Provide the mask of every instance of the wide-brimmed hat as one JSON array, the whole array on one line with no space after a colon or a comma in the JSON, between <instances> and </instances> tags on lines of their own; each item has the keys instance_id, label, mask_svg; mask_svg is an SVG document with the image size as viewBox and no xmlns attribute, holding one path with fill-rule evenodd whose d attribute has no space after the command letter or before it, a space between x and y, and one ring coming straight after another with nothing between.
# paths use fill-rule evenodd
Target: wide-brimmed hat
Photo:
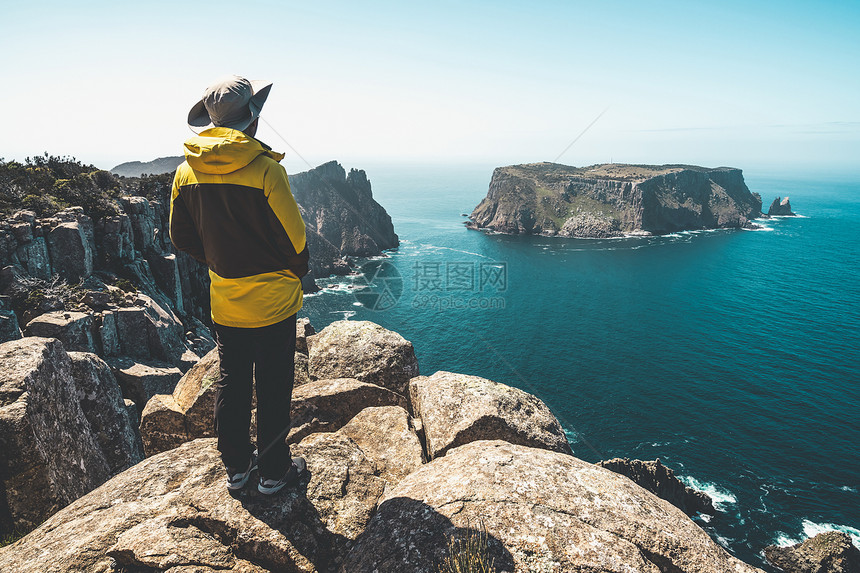
<instances>
[{"instance_id":1,"label":"wide-brimmed hat","mask_svg":"<svg viewBox=\"0 0 860 573\"><path fill-rule=\"evenodd\" d=\"M188 126L196 133L212 127L225 127L243 131L258 117L271 89L272 83L258 80L251 81L239 76L233 75L222 79L206 88L201 100L194 105L188 114Z\"/></svg>"}]
</instances>

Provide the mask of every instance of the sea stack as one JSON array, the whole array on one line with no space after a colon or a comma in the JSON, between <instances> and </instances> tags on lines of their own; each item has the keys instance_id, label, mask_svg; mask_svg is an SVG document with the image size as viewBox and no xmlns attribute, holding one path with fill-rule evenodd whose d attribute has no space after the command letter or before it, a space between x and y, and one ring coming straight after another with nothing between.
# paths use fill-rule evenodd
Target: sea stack
<instances>
[{"instance_id":1,"label":"sea stack","mask_svg":"<svg viewBox=\"0 0 860 573\"><path fill-rule=\"evenodd\" d=\"M772 216L795 216L795 213L792 212L789 197L782 199L780 197L776 197L769 207L767 215Z\"/></svg>"}]
</instances>

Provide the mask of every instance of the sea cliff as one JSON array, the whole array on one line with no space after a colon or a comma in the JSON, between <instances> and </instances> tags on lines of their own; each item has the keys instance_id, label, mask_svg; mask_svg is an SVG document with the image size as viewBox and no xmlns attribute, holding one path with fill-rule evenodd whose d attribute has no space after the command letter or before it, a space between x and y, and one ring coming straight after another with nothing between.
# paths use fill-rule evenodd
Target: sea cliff
<instances>
[{"instance_id":1,"label":"sea cliff","mask_svg":"<svg viewBox=\"0 0 860 573\"><path fill-rule=\"evenodd\" d=\"M761 216L761 197L747 189L741 170L724 167L712 169L688 165L644 165L604 164L578 168L552 163L536 163L501 167L494 170L487 195L470 215L467 227L509 234L533 234L588 238L600 238L669 233L683 230L750 227L752 220Z\"/></svg>"}]
</instances>

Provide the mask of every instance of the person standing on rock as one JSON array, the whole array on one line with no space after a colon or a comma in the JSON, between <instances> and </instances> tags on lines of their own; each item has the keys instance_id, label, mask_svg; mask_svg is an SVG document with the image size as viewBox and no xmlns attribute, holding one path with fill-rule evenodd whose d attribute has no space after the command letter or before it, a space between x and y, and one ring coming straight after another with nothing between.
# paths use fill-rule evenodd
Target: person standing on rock
<instances>
[{"instance_id":1,"label":"person standing on rock","mask_svg":"<svg viewBox=\"0 0 860 573\"><path fill-rule=\"evenodd\" d=\"M308 254L304 223L291 190L285 169L279 163L284 156L255 138L260 113L273 84L232 76L212 84L189 112L188 125L198 135L185 142L185 161L177 169L173 183L170 212L170 236L174 245L208 266L211 281L210 301L220 361L214 417L219 450L227 472L227 489L242 489L259 463L259 492L270 495L297 483L306 468L303 458L292 458L285 439L290 429L290 407L294 378L294 357L296 341L296 313L302 306L301 277L308 272ZM256 383L257 407L257 452L249 441L252 401L252 379Z\"/></svg>"}]
</instances>

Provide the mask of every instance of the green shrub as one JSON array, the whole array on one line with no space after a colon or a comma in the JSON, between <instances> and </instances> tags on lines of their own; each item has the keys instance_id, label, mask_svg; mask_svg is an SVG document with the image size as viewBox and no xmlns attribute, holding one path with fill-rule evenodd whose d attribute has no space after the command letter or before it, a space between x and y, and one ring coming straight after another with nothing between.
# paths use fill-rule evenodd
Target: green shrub
<instances>
[{"instance_id":1,"label":"green shrub","mask_svg":"<svg viewBox=\"0 0 860 573\"><path fill-rule=\"evenodd\" d=\"M123 291L127 293L136 293L137 291L136 287L127 279L120 279L116 282L115 286L119 288Z\"/></svg>"},{"instance_id":2,"label":"green shrub","mask_svg":"<svg viewBox=\"0 0 860 573\"><path fill-rule=\"evenodd\" d=\"M0 547L4 547L13 543L17 541L26 535L26 532L21 532L16 530L14 531L0 536Z\"/></svg>"},{"instance_id":3,"label":"green shrub","mask_svg":"<svg viewBox=\"0 0 860 573\"><path fill-rule=\"evenodd\" d=\"M110 173L80 162L72 157L54 157L45 152L44 156L29 157L22 163L14 161L5 162L0 159L0 215L8 215L21 208L33 210L38 217L50 216L58 211L71 206L81 206L86 214L96 219L118 212L115 200L122 192L119 180Z\"/></svg>"}]
</instances>

